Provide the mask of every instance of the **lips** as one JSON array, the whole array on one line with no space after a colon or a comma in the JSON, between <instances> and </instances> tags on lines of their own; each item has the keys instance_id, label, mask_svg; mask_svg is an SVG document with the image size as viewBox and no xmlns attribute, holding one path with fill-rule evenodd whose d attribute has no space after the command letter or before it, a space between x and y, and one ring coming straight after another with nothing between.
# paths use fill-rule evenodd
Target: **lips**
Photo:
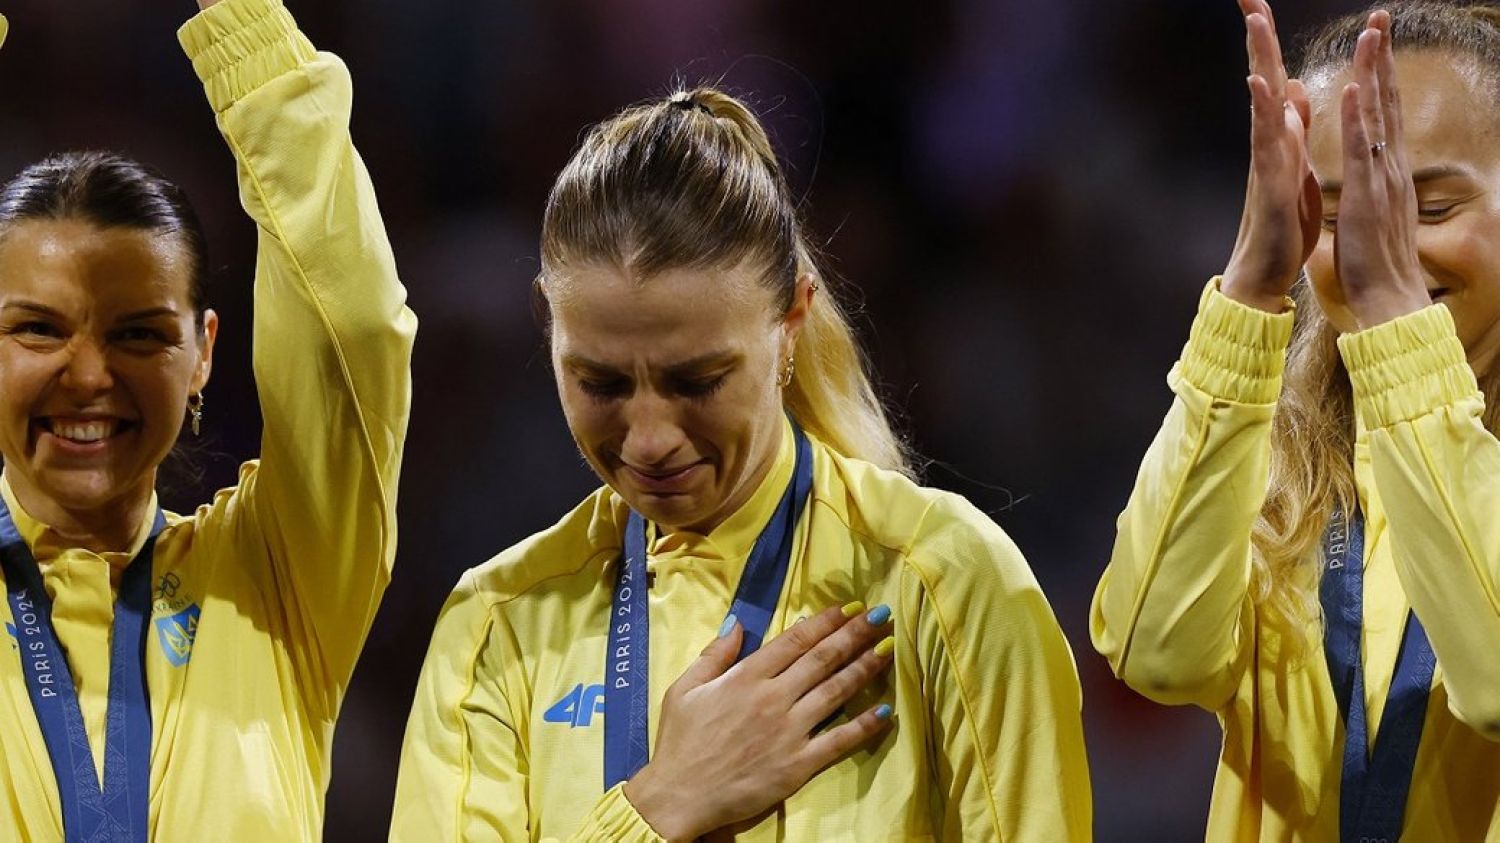
<instances>
[{"instance_id":1,"label":"lips","mask_svg":"<svg viewBox=\"0 0 1500 843\"><path fill-rule=\"evenodd\" d=\"M116 417L102 416L45 416L36 418L35 423L40 432L47 434L60 445L69 450L94 450L102 447L115 437L137 427L137 422Z\"/></svg>"},{"instance_id":2,"label":"lips","mask_svg":"<svg viewBox=\"0 0 1500 843\"><path fill-rule=\"evenodd\" d=\"M634 484L643 491L654 494L671 494L683 492L693 483L705 463L696 462L683 466L664 469L655 468L649 469L639 469L629 465L624 465L624 470Z\"/></svg>"}]
</instances>

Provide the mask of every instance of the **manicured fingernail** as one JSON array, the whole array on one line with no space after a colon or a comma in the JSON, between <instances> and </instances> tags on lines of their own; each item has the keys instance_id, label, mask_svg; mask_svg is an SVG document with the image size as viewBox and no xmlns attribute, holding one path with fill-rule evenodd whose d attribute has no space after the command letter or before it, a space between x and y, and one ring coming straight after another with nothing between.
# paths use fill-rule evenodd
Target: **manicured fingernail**
<instances>
[{"instance_id":1,"label":"manicured fingernail","mask_svg":"<svg viewBox=\"0 0 1500 843\"><path fill-rule=\"evenodd\" d=\"M882 721L887 720L892 716L893 710L889 704L882 704L877 707L874 713L877 718Z\"/></svg>"},{"instance_id":2,"label":"manicured fingernail","mask_svg":"<svg viewBox=\"0 0 1500 843\"><path fill-rule=\"evenodd\" d=\"M876 645L873 649L876 655L882 657L889 656L895 649L895 641L894 637L887 637Z\"/></svg>"},{"instance_id":3,"label":"manicured fingernail","mask_svg":"<svg viewBox=\"0 0 1500 843\"><path fill-rule=\"evenodd\" d=\"M860 601L853 601L843 606L841 610L844 618L851 618L865 611L865 604Z\"/></svg>"},{"instance_id":4,"label":"manicured fingernail","mask_svg":"<svg viewBox=\"0 0 1500 843\"><path fill-rule=\"evenodd\" d=\"M867 622L873 626L879 626L884 624L891 618L891 610L889 606L885 604L881 604L870 610L867 616Z\"/></svg>"},{"instance_id":5,"label":"manicured fingernail","mask_svg":"<svg viewBox=\"0 0 1500 843\"><path fill-rule=\"evenodd\" d=\"M718 638L723 638L729 635L735 627L737 622L737 618L733 613L726 617L721 626L718 633Z\"/></svg>"},{"instance_id":6,"label":"manicured fingernail","mask_svg":"<svg viewBox=\"0 0 1500 843\"><path fill-rule=\"evenodd\" d=\"M792 625L794 626L801 623L806 620L806 616L798 616L794 621Z\"/></svg>"}]
</instances>

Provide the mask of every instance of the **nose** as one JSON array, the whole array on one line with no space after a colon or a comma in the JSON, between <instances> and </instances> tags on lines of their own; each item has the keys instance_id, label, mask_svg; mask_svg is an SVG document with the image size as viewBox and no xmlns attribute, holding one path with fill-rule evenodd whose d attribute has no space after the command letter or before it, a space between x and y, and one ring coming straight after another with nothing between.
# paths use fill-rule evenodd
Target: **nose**
<instances>
[{"instance_id":1,"label":"nose","mask_svg":"<svg viewBox=\"0 0 1500 843\"><path fill-rule=\"evenodd\" d=\"M624 409L625 437L621 449L621 457L627 463L638 468L648 468L670 464L671 457L686 443L686 436L672 402L650 391L645 391L629 398Z\"/></svg>"},{"instance_id":2,"label":"nose","mask_svg":"<svg viewBox=\"0 0 1500 843\"><path fill-rule=\"evenodd\" d=\"M113 376L106 351L96 341L79 336L74 342L70 350L70 354L61 376L61 385L69 391L82 396L92 397L109 390L113 385Z\"/></svg>"}]
</instances>

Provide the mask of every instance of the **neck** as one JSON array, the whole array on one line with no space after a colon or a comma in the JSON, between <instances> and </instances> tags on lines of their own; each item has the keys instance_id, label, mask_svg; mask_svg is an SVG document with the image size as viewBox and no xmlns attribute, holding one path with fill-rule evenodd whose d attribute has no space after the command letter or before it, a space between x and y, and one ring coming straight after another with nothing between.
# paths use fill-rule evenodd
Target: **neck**
<instances>
[{"instance_id":1,"label":"neck","mask_svg":"<svg viewBox=\"0 0 1500 843\"><path fill-rule=\"evenodd\" d=\"M47 526L68 546L81 548L96 553L125 551L131 546L150 503L153 476L137 490L132 490L100 506L89 508L72 508L38 491L24 478L8 473L7 478L17 502L31 518Z\"/></svg>"},{"instance_id":2,"label":"neck","mask_svg":"<svg viewBox=\"0 0 1500 843\"><path fill-rule=\"evenodd\" d=\"M1474 347L1466 350L1466 356L1478 379L1482 382L1490 372L1500 354L1500 325L1489 331L1475 342Z\"/></svg>"}]
</instances>

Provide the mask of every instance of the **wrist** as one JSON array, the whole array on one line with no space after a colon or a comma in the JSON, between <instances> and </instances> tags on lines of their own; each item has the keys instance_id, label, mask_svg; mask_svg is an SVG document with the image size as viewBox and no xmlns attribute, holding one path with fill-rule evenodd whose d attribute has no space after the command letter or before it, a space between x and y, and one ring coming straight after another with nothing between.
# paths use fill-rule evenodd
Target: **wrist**
<instances>
[{"instance_id":1,"label":"wrist","mask_svg":"<svg viewBox=\"0 0 1500 843\"><path fill-rule=\"evenodd\" d=\"M1360 330L1365 330L1419 311L1431 305L1432 301L1424 288L1420 293L1400 290L1383 289L1359 295L1349 295L1347 304Z\"/></svg>"},{"instance_id":2,"label":"wrist","mask_svg":"<svg viewBox=\"0 0 1500 843\"><path fill-rule=\"evenodd\" d=\"M692 797L684 794L683 789L670 782L659 782L650 763L624 784L622 793L641 818L660 836L669 841L692 841L709 829L700 829L694 819L684 810L693 804Z\"/></svg>"},{"instance_id":3,"label":"wrist","mask_svg":"<svg viewBox=\"0 0 1500 843\"><path fill-rule=\"evenodd\" d=\"M1280 285L1254 284L1245 281L1243 277L1232 268L1228 268L1222 277L1219 290L1225 296L1241 304L1272 314L1279 314L1285 312L1287 308L1286 295L1284 291L1288 287Z\"/></svg>"}]
</instances>

